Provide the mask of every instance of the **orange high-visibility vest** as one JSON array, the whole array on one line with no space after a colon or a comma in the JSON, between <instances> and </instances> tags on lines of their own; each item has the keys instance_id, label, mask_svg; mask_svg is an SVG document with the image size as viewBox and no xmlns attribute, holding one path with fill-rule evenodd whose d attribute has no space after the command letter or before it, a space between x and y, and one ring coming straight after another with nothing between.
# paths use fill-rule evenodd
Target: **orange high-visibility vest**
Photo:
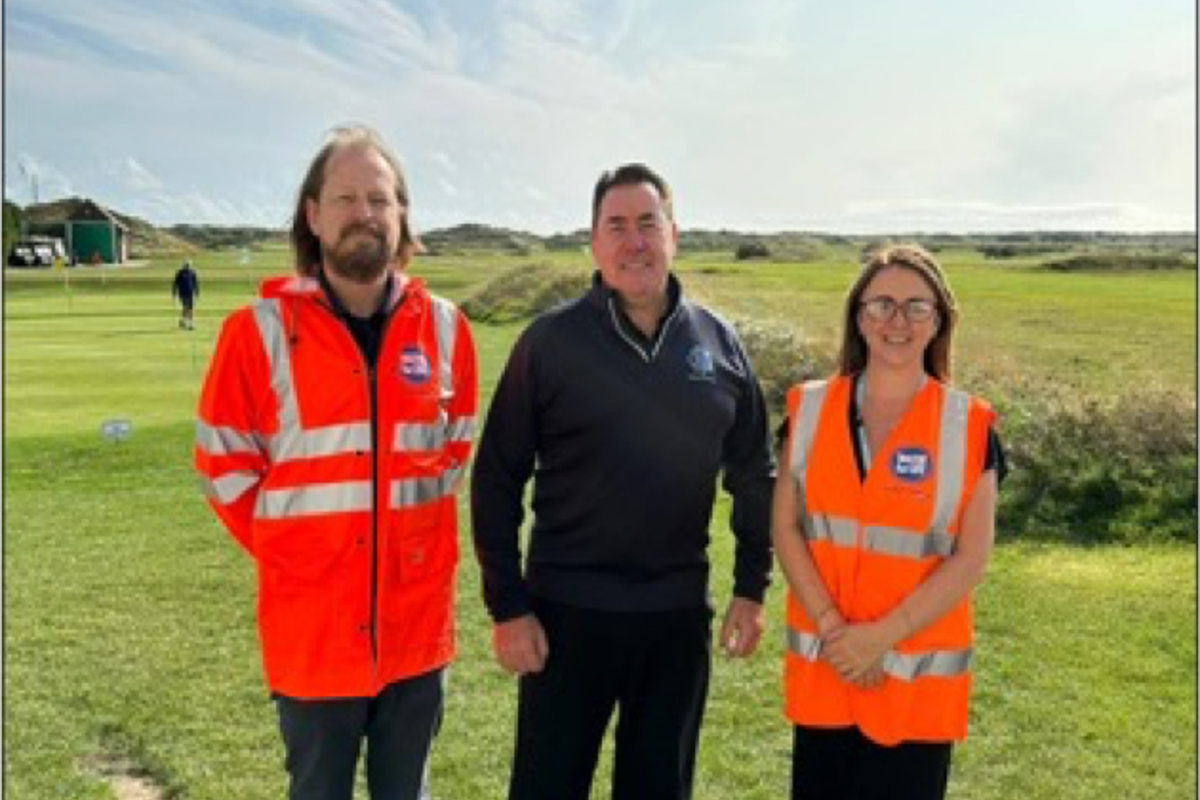
<instances>
[{"instance_id":1,"label":"orange high-visibility vest","mask_svg":"<svg viewBox=\"0 0 1200 800\"><path fill-rule=\"evenodd\" d=\"M195 458L209 502L236 540L254 557L258 575L258 619L267 684L273 691L296 698L368 697L392 682L443 666L454 656L453 597L458 552L455 490L468 460L477 402L476 355L466 320L453 303L430 295L418 280L396 275L388 302L391 309L374 370L369 369L350 331L331 309L317 281L303 278L272 279L263 284L262 299L226 319L210 365L199 405Z\"/></svg>"},{"instance_id":2,"label":"orange high-visibility vest","mask_svg":"<svg viewBox=\"0 0 1200 800\"><path fill-rule=\"evenodd\" d=\"M953 552L962 513L983 470L993 413L986 403L929 378L870 466L865 481L860 481L849 417L854 378L840 377L793 387L788 394L789 433L787 466L796 485L797 507L809 551L834 603L848 622L871 621L885 616ZM951 741L966 738L973 626L969 595L940 619L901 642L884 657L885 682L881 687L863 690L841 680L835 670L819 658L821 644L814 623L791 592L787 600L788 647L785 659L786 714L795 724L816 727L856 726L870 739L886 746L905 741Z\"/></svg>"}]
</instances>

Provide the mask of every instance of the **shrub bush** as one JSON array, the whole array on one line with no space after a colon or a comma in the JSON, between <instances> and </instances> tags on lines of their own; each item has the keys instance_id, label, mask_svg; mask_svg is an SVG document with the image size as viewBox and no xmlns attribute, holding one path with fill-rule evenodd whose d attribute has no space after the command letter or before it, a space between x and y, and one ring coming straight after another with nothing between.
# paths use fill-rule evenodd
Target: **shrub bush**
<instances>
[{"instance_id":1,"label":"shrub bush","mask_svg":"<svg viewBox=\"0 0 1200 800\"><path fill-rule=\"evenodd\" d=\"M1094 271L1170 270L1196 270L1196 257L1183 253L1130 253L1114 252L1080 255L1063 259L1046 262L1043 268L1061 272Z\"/></svg>"},{"instance_id":2,"label":"shrub bush","mask_svg":"<svg viewBox=\"0 0 1200 800\"><path fill-rule=\"evenodd\" d=\"M530 263L505 272L489 282L461 303L462 311L472 320L497 323L510 322L533 317L557 305L582 295L589 288L590 272L573 270L545 263Z\"/></svg>"},{"instance_id":3,"label":"shrub bush","mask_svg":"<svg viewBox=\"0 0 1200 800\"><path fill-rule=\"evenodd\" d=\"M746 349L763 390L769 413L776 422L782 420L787 389L802 381L830 376L835 367L836 359L831 350L815 343L793 328L782 325L734 318L733 324Z\"/></svg>"},{"instance_id":4,"label":"shrub bush","mask_svg":"<svg viewBox=\"0 0 1200 800\"><path fill-rule=\"evenodd\" d=\"M761 242L748 242L738 245L735 251L735 257L738 261L753 259L763 259L770 258L771 253L767 245Z\"/></svg>"},{"instance_id":5,"label":"shrub bush","mask_svg":"<svg viewBox=\"0 0 1200 800\"><path fill-rule=\"evenodd\" d=\"M1130 544L1169 540L1195 542L1197 538L1196 428L1194 403L1182 396L1159 390L1132 394L1109 400L1077 399L1057 394L1028 395L996 404L1001 413L1000 428L1011 470L999 496L998 535L1093 544L1110 543Z\"/></svg>"}]
</instances>

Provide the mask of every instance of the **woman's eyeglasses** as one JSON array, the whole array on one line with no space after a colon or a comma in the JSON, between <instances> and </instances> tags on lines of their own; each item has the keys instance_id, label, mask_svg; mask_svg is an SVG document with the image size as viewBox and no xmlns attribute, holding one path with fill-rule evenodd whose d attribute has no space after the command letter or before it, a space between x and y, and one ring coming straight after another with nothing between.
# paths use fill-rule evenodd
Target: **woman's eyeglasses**
<instances>
[{"instance_id":1,"label":"woman's eyeglasses","mask_svg":"<svg viewBox=\"0 0 1200 800\"><path fill-rule=\"evenodd\" d=\"M860 302L859 307L865 311L868 317L877 322L887 322L894 318L898 310L903 312L906 319L912 323L918 323L926 321L932 318L937 309L937 305L935 301L923 298L911 298L901 302L889 296L879 296Z\"/></svg>"}]
</instances>

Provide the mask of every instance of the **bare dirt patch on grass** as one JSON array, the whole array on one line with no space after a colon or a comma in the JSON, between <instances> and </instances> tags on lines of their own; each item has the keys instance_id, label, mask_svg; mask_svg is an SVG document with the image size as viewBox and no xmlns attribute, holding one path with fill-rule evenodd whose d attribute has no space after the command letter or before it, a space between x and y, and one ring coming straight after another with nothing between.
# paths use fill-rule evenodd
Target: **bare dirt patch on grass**
<instances>
[{"instance_id":1,"label":"bare dirt patch on grass","mask_svg":"<svg viewBox=\"0 0 1200 800\"><path fill-rule=\"evenodd\" d=\"M106 782L110 785L117 800L164 800L167 796L165 791L153 778L146 769L127 757L113 754L97 754L82 760L80 767L83 772Z\"/></svg>"}]
</instances>

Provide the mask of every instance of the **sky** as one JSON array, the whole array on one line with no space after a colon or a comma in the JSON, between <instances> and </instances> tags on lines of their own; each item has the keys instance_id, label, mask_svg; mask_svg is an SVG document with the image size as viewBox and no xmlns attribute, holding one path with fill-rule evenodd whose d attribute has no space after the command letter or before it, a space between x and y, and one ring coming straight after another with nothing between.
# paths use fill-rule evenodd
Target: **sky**
<instances>
[{"instance_id":1,"label":"sky","mask_svg":"<svg viewBox=\"0 0 1200 800\"><path fill-rule=\"evenodd\" d=\"M78 195L156 223L288 226L302 175L332 126L357 121L376 128L401 156L409 182L412 220L419 231L474 221L547 235L588 227L592 186L601 172L632 160L648 163L671 182L680 227L766 232L792 230L850 233L973 232L1032 230L1195 231L1196 221L1196 9L1191 0L363 0L3 0L4 198L22 204Z\"/></svg>"}]
</instances>

